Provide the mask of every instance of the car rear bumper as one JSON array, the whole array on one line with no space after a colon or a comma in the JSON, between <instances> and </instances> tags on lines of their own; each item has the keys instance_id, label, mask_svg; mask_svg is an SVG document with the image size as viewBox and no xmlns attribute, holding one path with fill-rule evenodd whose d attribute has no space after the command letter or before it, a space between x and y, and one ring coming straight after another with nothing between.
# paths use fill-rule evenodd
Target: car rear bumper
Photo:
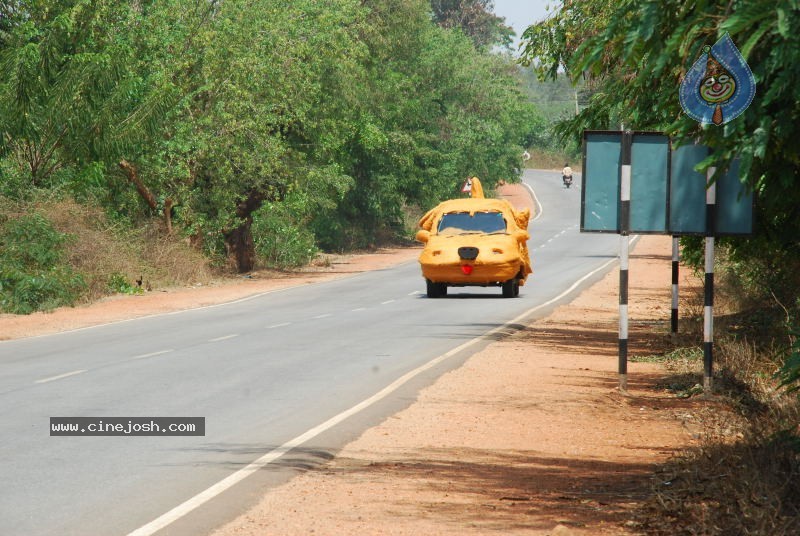
<instances>
[{"instance_id":1,"label":"car rear bumper","mask_svg":"<svg viewBox=\"0 0 800 536\"><path fill-rule=\"evenodd\" d=\"M500 284L523 274L521 284L524 283L525 272L520 261L496 263L470 263L466 262L427 264L420 261L423 277L435 283L444 283L452 285L475 286L486 286ZM461 267L465 264L472 266L471 273L465 274Z\"/></svg>"}]
</instances>

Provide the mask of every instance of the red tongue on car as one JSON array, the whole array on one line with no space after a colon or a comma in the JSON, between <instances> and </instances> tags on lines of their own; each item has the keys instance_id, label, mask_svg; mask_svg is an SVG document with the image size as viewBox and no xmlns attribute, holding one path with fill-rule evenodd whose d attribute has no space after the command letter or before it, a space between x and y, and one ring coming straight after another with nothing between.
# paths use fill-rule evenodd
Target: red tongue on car
<instances>
[{"instance_id":1,"label":"red tongue on car","mask_svg":"<svg viewBox=\"0 0 800 536\"><path fill-rule=\"evenodd\" d=\"M466 275L470 275L471 274L473 270L473 266L471 265L466 264L462 264L461 267L462 272Z\"/></svg>"}]
</instances>

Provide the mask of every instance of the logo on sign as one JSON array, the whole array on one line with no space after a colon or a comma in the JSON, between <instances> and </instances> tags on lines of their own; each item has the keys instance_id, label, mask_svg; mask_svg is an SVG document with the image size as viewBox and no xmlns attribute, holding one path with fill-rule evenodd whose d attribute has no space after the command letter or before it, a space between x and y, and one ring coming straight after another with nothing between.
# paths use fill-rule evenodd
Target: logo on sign
<instances>
[{"instance_id":1,"label":"logo on sign","mask_svg":"<svg viewBox=\"0 0 800 536\"><path fill-rule=\"evenodd\" d=\"M713 45L704 47L703 52L687 73L680 85L680 103L687 115L703 124L723 125L741 115L753 100L756 90L755 77L727 32L722 38Z\"/></svg>"}]
</instances>

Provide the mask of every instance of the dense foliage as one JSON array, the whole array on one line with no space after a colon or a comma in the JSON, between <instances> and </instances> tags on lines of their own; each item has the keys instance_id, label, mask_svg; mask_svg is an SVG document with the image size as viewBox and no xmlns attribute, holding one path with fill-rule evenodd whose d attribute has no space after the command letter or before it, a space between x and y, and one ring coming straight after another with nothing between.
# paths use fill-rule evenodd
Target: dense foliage
<instances>
[{"instance_id":1,"label":"dense foliage","mask_svg":"<svg viewBox=\"0 0 800 536\"><path fill-rule=\"evenodd\" d=\"M131 222L163 217L168 232L175 228L212 256L228 259L239 272L253 269L258 251L275 259L275 244L296 244L290 263L300 262L319 247L334 249L366 246L403 233L404 213L410 205L424 208L453 193L467 175L479 175L489 187L500 179L515 180L524 148L532 138L537 116L521 94L517 69L507 58L487 50L508 37L498 19L472 10L466 28L436 24L431 4L425 0L299 0L288 3L271 0L23 0L0 3L0 181L0 195L23 200L37 190L50 189L105 208L116 220ZM487 2L465 2L465 7L490 8Z\"/></svg>"},{"instance_id":2,"label":"dense foliage","mask_svg":"<svg viewBox=\"0 0 800 536\"><path fill-rule=\"evenodd\" d=\"M584 128L618 129L619 123L636 130L664 130L681 144L697 139L714 149L714 155L705 165L726 168L734 157L741 157L741 178L758 193L756 234L752 238L723 241L744 284L766 298L777 300L797 320L800 315L800 158L800 146L793 141L800 135L800 72L794 67L800 59L800 4L795 0L702 0L687 2L680 0L591 0L565 3L564 8L544 22L530 27L524 34L525 61L535 66L542 77L555 77L562 69L575 81L584 79L593 92L590 103L579 115L563 123L563 132L577 140ZM706 45L713 44L727 31L751 67L758 86L755 100L741 116L721 127L702 127L681 111L678 88L681 80ZM702 259L698 241L685 241L687 258Z\"/></svg>"}]
</instances>

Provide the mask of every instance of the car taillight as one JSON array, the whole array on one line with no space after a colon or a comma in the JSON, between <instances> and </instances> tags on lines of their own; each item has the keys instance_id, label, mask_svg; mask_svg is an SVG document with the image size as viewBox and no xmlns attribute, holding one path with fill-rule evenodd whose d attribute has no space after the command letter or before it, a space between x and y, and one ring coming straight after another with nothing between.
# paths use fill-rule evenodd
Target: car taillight
<instances>
[{"instance_id":1,"label":"car taillight","mask_svg":"<svg viewBox=\"0 0 800 536\"><path fill-rule=\"evenodd\" d=\"M471 274L473 270L473 266L468 264L462 264L461 267L462 272L466 275L470 275Z\"/></svg>"}]
</instances>

